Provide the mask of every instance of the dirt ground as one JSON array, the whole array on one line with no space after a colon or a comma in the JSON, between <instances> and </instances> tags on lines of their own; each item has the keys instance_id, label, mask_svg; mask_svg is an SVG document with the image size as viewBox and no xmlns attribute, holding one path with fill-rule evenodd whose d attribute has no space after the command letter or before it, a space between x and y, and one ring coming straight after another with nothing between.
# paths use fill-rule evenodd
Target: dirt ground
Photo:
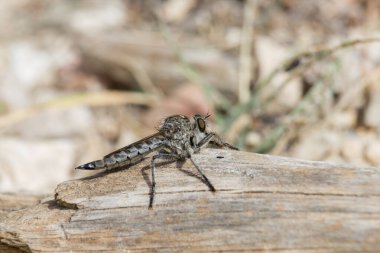
<instances>
[{"instance_id":1,"label":"dirt ground","mask_svg":"<svg viewBox=\"0 0 380 253\"><path fill-rule=\"evenodd\" d=\"M57 183L89 174L73 170L77 165L97 159L114 150L153 133L162 119L173 114L211 114L210 126L226 140L244 150L314 160L322 160L355 164L359 166L380 166L380 0L246 0L184 0L180 1L88 0L63 1L39 0L2 0L0 17L0 192L52 193Z\"/></svg>"}]
</instances>

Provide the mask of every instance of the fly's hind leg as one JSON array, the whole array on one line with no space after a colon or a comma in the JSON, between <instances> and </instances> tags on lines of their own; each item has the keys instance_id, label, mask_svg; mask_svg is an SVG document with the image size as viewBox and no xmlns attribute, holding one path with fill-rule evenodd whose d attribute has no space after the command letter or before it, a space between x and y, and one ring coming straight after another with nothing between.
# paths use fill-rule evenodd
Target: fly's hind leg
<instances>
[{"instance_id":1,"label":"fly's hind leg","mask_svg":"<svg viewBox=\"0 0 380 253\"><path fill-rule=\"evenodd\" d=\"M160 153L158 154L153 156L151 160L151 173L152 179L151 188L149 205L149 209L152 209L154 200L155 190L155 184L156 186L155 179L155 167L156 169L155 161L158 159L160 159L168 161L174 161L179 159L179 157L177 155L164 153Z\"/></svg>"}]
</instances>

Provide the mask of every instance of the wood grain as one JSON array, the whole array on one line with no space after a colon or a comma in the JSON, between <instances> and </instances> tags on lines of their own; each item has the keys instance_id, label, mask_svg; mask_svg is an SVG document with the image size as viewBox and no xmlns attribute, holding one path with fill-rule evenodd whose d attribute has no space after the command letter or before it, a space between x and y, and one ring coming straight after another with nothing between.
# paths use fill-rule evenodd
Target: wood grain
<instances>
[{"instance_id":1,"label":"wood grain","mask_svg":"<svg viewBox=\"0 0 380 253\"><path fill-rule=\"evenodd\" d=\"M0 221L0 245L28 252L84 252L89 251L112 252L190 252L237 251L254 252L380 252L380 170L376 168L364 168L320 162L315 162L235 151L207 149L194 157L218 191L212 194L196 173L190 162L166 164L161 165L156 173L157 193L153 210L148 210L150 177L149 160L126 169L108 172L100 172L94 176L62 183L58 186L54 197L32 207L11 212Z\"/></svg>"}]
</instances>

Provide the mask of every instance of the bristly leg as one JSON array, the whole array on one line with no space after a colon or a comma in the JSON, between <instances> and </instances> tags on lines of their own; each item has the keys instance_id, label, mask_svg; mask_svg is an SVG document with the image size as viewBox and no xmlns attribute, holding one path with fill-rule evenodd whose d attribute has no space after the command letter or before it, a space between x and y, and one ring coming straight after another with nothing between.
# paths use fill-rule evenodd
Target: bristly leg
<instances>
[{"instance_id":1,"label":"bristly leg","mask_svg":"<svg viewBox=\"0 0 380 253\"><path fill-rule=\"evenodd\" d=\"M152 209L154 200L155 190L155 184L156 186L155 179L155 160L157 159L161 159L169 161L174 161L179 159L177 155L171 154L165 154L159 153L158 155L154 155L151 160L151 171L152 179L151 188L149 205L149 209Z\"/></svg>"},{"instance_id":2,"label":"bristly leg","mask_svg":"<svg viewBox=\"0 0 380 253\"><path fill-rule=\"evenodd\" d=\"M223 147L234 150L238 150L239 149L233 146L228 143L224 142L223 141L216 133L212 132L210 132L201 140L196 145L198 150L202 149L202 148L207 146L210 143L220 148L224 148Z\"/></svg>"},{"instance_id":3,"label":"bristly leg","mask_svg":"<svg viewBox=\"0 0 380 253\"><path fill-rule=\"evenodd\" d=\"M171 154L157 154L159 155L154 155L151 160L151 172L152 178L151 189L150 194L149 209L152 209L153 207L155 192L155 184L156 186L155 177L155 168L156 170L155 160L160 159L170 161L174 161L179 160L182 158L177 155ZM193 157L189 157L190 160L200 174L202 178L212 192L216 192L215 188L199 167L192 158Z\"/></svg>"},{"instance_id":4,"label":"bristly leg","mask_svg":"<svg viewBox=\"0 0 380 253\"><path fill-rule=\"evenodd\" d=\"M198 171L207 185L211 191L215 192L216 191L214 187L209 180L205 175L201 169L199 167L194 161L192 158L193 157L189 157L190 160Z\"/></svg>"}]
</instances>

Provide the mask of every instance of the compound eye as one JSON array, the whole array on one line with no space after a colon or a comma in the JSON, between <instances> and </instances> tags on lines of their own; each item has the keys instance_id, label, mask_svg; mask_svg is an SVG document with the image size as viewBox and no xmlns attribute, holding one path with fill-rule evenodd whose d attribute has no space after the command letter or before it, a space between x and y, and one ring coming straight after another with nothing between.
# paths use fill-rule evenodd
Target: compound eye
<instances>
[{"instance_id":1,"label":"compound eye","mask_svg":"<svg viewBox=\"0 0 380 253\"><path fill-rule=\"evenodd\" d=\"M198 128L199 128L201 132L204 132L206 127L206 123L205 122L202 118L198 118L197 121Z\"/></svg>"}]
</instances>

